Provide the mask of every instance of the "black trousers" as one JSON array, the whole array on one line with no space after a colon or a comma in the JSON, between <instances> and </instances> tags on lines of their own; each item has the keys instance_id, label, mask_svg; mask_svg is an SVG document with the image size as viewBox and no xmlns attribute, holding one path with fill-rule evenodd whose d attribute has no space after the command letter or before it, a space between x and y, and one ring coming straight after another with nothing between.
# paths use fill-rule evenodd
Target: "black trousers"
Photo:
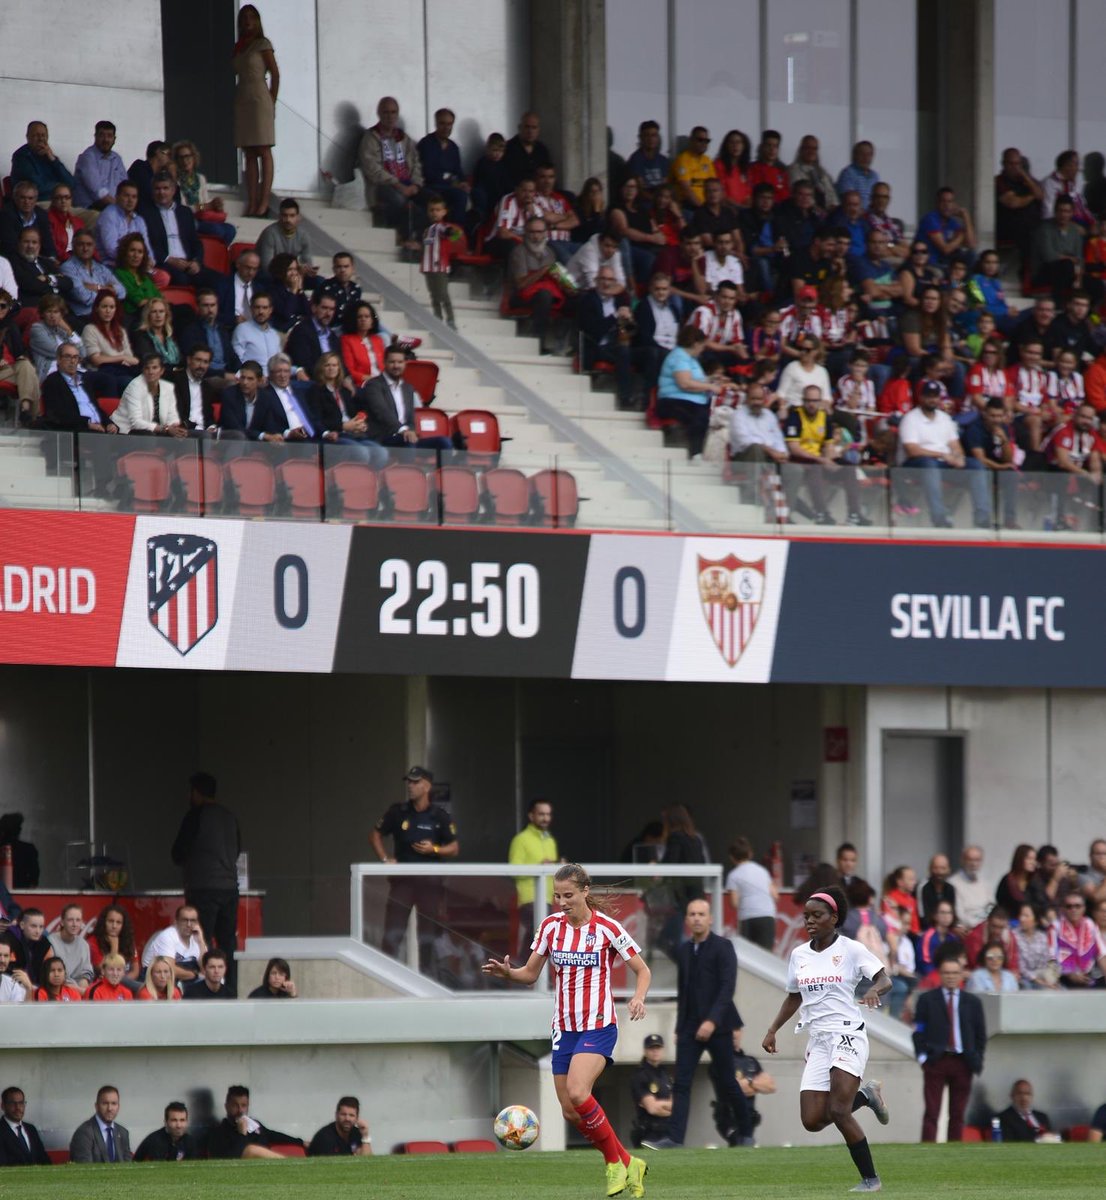
<instances>
[{"instance_id":1,"label":"black trousers","mask_svg":"<svg viewBox=\"0 0 1106 1200\"><path fill-rule=\"evenodd\" d=\"M707 402L702 403L670 398L659 398L657 404L657 414L663 418L674 418L686 427L688 442L688 456L693 457L702 453L703 447L708 429L711 406L708 396Z\"/></svg>"},{"instance_id":2,"label":"black trousers","mask_svg":"<svg viewBox=\"0 0 1106 1200\"><path fill-rule=\"evenodd\" d=\"M237 922L239 895L237 890L196 889L186 891L185 901L196 908L205 940L209 949L216 946L227 954L227 988L231 996L237 996L237 980L235 956L237 945Z\"/></svg>"},{"instance_id":3,"label":"black trousers","mask_svg":"<svg viewBox=\"0 0 1106 1200\"><path fill-rule=\"evenodd\" d=\"M431 974L433 946L439 930L444 892L442 884L435 880L408 878L392 879L385 911L382 950L391 956L397 957L406 932L410 912L412 908L417 909L416 930L420 973Z\"/></svg>"},{"instance_id":4,"label":"black trousers","mask_svg":"<svg viewBox=\"0 0 1106 1200\"><path fill-rule=\"evenodd\" d=\"M738 1134L744 1137L752 1136L753 1124L749 1105L737 1081L732 1041L732 1030L718 1030L705 1042L696 1040L693 1033L687 1034L677 1033L677 1048L673 1108L669 1126L669 1138L682 1145L685 1139L689 1113L691 1087L697 1065L704 1050L711 1056L710 1075L717 1103L726 1106L733 1112Z\"/></svg>"}]
</instances>

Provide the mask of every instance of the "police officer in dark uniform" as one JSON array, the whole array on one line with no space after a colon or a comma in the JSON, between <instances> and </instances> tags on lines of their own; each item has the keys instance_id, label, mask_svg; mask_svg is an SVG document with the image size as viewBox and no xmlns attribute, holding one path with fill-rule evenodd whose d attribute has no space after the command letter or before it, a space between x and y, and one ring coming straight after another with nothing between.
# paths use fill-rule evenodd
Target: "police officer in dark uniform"
<instances>
[{"instance_id":1,"label":"police officer in dark uniform","mask_svg":"<svg viewBox=\"0 0 1106 1200\"><path fill-rule=\"evenodd\" d=\"M371 833L372 846L382 863L429 863L457 856L459 849L455 827L445 809L430 802L434 774L423 766L412 766L406 774L407 802L390 806ZM433 945L441 915L443 896L443 880L409 876L392 879L384 920L383 951L396 957L404 936L411 909L418 909L417 922L420 972L430 972ZM382 838L390 834L393 840L393 855L388 855Z\"/></svg>"},{"instance_id":2,"label":"police officer in dark uniform","mask_svg":"<svg viewBox=\"0 0 1106 1200\"><path fill-rule=\"evenodd\" d=\"M635 1117L631 1132L633 1147L640 1147L644 1139L657 1139L667 1137L669 1119L672 1109L673 1081L668 1071L662 1064L664 1053L664 1040L659 1034L645 1036L643 1047L644 1055L640 1066L631 1079L631 1092L635 1107Z\"/></svg>"}]
</instances>

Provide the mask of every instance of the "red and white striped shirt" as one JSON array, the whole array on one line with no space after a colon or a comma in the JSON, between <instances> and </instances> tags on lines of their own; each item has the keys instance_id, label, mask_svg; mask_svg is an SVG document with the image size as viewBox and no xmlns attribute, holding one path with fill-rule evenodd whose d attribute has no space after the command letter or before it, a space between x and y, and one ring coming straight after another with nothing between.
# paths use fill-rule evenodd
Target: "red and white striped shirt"
<instances>
[{"instance_id":1,"label":"red and white striped shirt","mask_svg":"<svg viewBox=\"0 0 1106 1200\"><path fill-rule=\"evenodd\" d=\"M969 396L981 395L987 398L1005 398L1013 395L1013 387L1007 374L1002 368L990 370L981 363L975 363L970 367L967 378L966 389Z\"/></svg>"},{"instance_id":2,"label":"red and white striped shirt","mask_svg":"<svg viewBox=\"0 0 1106 1200\"><path fill-rule=\"evenodd\" d=\"M452 248L453 235L457 227L447 222L438 222L428 225L423 235L423 245L420 270L424 273L450 273L450 259Z\"/></svg>"},{"instance_id":3,"label":"red and white striped shirt","mask_svg":"<svg viewBox=\"0 0 1106 1200\"><path fill-rule=\"evenodd\" d=\"M615 952L628 961L639 954L640 949L620 922L593 910L590 922L579 928L573 928L564 912L549 915L538 928L531 949L552 961L556 974L556 998L552 1025L554 1029L575 1031L597 1029L616 1023L616 1013L610 985L610 961Z\"/></svg>"},{"instance_id":4,"label":"red and white striped shirt","mask_svg":"<svg viewBox=\"0 0 1106 1200\"><path fill-rule=\"evenodd\" d=\"M1042 368L1036 367L1030 368L1016 365L1007 368L1007 374L1014 391L1017 403L1031 407L1041 407L1047 393L1048 375Z\"/></svg>"},{"instance_id":5,"label":"red and white striped shirt","mask_svg":"<svg viewBox=\"0 0 1106 1200\"><path fill-rule=\"evenodd\" d=\"M548 194L536 193L534 204L537 215L552 216L560 218L568 214L571 210L568 199L560 193L555 191ZM571 231L567 229L554 228L550 227L548 233L549 241L564 241L571 240Z\"/></svg>"},{"instance_id":6,"label":"red and white striped shirt","mask_svg":"<svg viewBox=\"0 0 1106 1200\"><path fill-rule=\"evenodd\" d=\"M807 334L823 339L825 334L824 310L819 306L815 306L804 319L796 303L785 307L780 312L780 333L784 342L794 343L800 335Z\"/></svg>"},{"instance_id":7,"label":"red and white striped shirt","mask_svg":"<svg viewBox=\"0 0 1106 1200\"><path fill-rule=\"evenodd\" d=\"M524 235L526 221L535 216L543 215L535 202L532 207L525 209L520 205L513 191L503 197L498 208L493 236L497 236L503 233L511 233L520 237Z\"/></svg>"},{"instance_id":8,"label":"red and white striped shirt","mask_svg":"<svg viewBox=\"0 0 1106 1200\"><path fill-rule=\"evenodd\" d=\"M1060 376L1058 372L1050 372L1048 378L1048 396L1056 401L1061 410L1065 413L1070 413L1086 400L1086 396L1083 376L1077 372L1065 377Z\"/></svg>"},{"instance_id":9,"label":"red and white striped shirt","mask_svg":"<svg viewBox=\"0 0 1106 1200\"><path fill-rule=\"evenodd\" d=\"M711 303L697 307L687 322L701 330L707 337L708 341L728 345L744 344L744 332L741 314L736 308L724 315L719 313L715 305Z\"/></svg>"}]
</instances>

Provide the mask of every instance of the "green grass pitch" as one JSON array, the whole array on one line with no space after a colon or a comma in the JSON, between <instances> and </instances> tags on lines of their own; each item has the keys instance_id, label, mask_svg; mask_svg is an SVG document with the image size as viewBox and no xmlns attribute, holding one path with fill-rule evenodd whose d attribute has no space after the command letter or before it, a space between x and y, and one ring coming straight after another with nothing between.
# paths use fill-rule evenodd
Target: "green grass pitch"
<instances>
[{"instance_id":1,"label":"green grass pitch","mask_svg":"<svg viewBox=\"0 0 1106 1200\"><path fill-rule=\"evenodd\" d=\"M367 1160L157 1164L6 1169L0 1174L6 1195L38 1200L102 1195L115 1200L396 1200L520 1200L581 1200L604 1197L602 1161L596 1152L582 1150L565 1153L529 1152L455 1156L382 1156ZM1106 1145L948 1146L874 1146L874 1157L888 1195L908 1200L932 1200L935 1195L978 1198L1045 1197L1080 1200L1101 1197ZM723 1196L812 1200L845 1196L857 1178L844 1144L815 1148L644 1152L651 1164L646 1184L647 1197L687 1200Z\"/></svg>"}]
</instances>

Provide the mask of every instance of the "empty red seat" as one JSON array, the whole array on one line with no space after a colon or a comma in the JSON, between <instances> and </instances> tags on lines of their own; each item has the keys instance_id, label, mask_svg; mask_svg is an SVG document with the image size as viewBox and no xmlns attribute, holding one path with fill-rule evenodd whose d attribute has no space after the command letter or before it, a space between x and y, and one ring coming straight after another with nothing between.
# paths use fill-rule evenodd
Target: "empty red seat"
<instances>
[{"instance_id":1,"label":"empty red seat","mask_svg":"<svg viewBox=\"0 0 1106 1200\"><path fill-rule=\"evenodd\" d=\"M409 522L424 520L428 513L430 501L430 486L426 473L418 467L405 464L393 464L382 471L383 483L389 494L391 514L395 520Z\"/></svg>"},{"instance_id":2,"label":"empty red seat","mask_svg":"<svg viewBox=\"0 0 1106 1200\"><path fill-rule=\"evenodd\" d=\"M536 473L529 481L535 514L540 524L551 527L575 525L578 512L579 500L575 478L569 472L561 470L543 470Z\"/></svg>"},{"instance_id":3,"label":"empty red seat","mask_svg":"<svg viewBox=\"0 0 1106 1200\"><path fill-rule=\"evenodd\" d=\"M212 459L189 456L176 459L171 463L171 473L178 482L183 492L184 511L193 514L202 514L222 502L224 486L223 475L220 464Z\"/></svg>"},{"instance_id":4,"label":"empty red seat","mask_svg":"<svg viewBox=\"0 0 1106 1200\"><path fill-rule=\"evenodd\" d=\"M228 251L227 244L219 236L208 234L198 234L203 250L203 260L206 267L224 274L229 274L231 269L230 257Z\"/></svg>"},{"instance_id":5,"label":"empty red seat","mask_svg":"<svg viewBox=\"0 0 1106 1200\"><path fill-rule=\"evenodd\" d=\"M323 474L317 459L296 458L278 465L277 472L280 482L287 491L290 502L292 517L320 520L325 502Z\"/></svg>"},{"instance_id":6,"label":"empty red seat","mask_svg":"<svg viewBox=\"0 0 1106 1200\"><path fill-rule=\"evenodd\" d=\"M169 468L165 458L154 452L136 451L123 454L117 461L117 473L129 481L131 488L129 508L136 512L149 513L161 511L169 496L170 488Z\"/></svg>"},{"instance_id":7,"label":"empty red seat","mask_svg":"<svg viewBox=\"0 0 1106 1200\"><path fill-rule=\"evenodd\" d=\"M349 520L364 520L378 509L379 501L379 481L376 471L364 464L351 462L337 464L326 471L327 479L336 495L336 504L330 507L330 515Z\"/></svg>"},{"instance_id":8,"label":"empty red seat","mask_svg":"<svg viewBox=\"0 0 1106 1200\"><path fill-rule=\"evenodd\" d=\"M435 397L436 389L440 371L438 364L428 360L409 360L406 364L404 370L404 380L409 383L418 395L424 405L431 405Z\"/></svg>"},{"instance_id":9,"label":"empty red seat","mask_svg":"<svg viewBox=\"0 0 1106 1200\"><path fill-rule=\"evenodd\" d=\"M980 1127L969 1125L965 1125L962 1130L961 1142L969 1142L980 1143L984 1141L983 1132Z\"/></svg>"},{"instance_id":10,"label":"empty red seat","mask_svg":"<svg viewBox=\"0 0 1106 1200\"><path fill-rule=\"evenodd\" d=\"M162 289L162 296L169 305L187 305L194 311L198 311L198 307L194 288L190 286L168 286Z\"/></svg>"},{"instance_id":11,"label":"empty red seat","mask_svg":"<svg viewBox=\"0 0 1106 1200\"><path fill-rule=\"evenodd\" d=\"M297 1157L302 1158L306 1158L306 1150L302 1145L292 1144L277 1144L270 1147L277 1154L283 1157L293 1158Z\"/></svg>"},{"instance_id":12,"label":"empty red seat","mask_svg":"<svg viewBox=\"0 0 1106 1200\"><path fill-rule=\"evenodd\" d=\"M70 1154L68 1149L48 1149L46 1152L51 1163L56 1165L67 1164L70 1160Z\"/></svg>"},{"instance_id":13,"label":"empty red seat","mask_svg":"<svg viewBox=\"0 0 1106 1200\"><path fill-rule=\"evenodd\" d=\"M528 482L522 472L508 468L496 468L483 473L481 480L485 508L496 524L515 525L524 523L529 515L531 499Z\"/></svg>"},{"instance_id":14,"label":"empty red seat","mask_svg":"<svg viewBox=\"0 0 1106 1200\"><path fill-rule=\"evenodd\" d=\"M1088 1142L1091 1128L1089 1124L1072 1125L1066 1132L1066 1137L1068 1141L1075 1142Z\"/></svg>"},{"instance_id":15,"label":"empty red seat","mask_svg":"<svg viewBox=\"0 0 1106 1200\"><path fill-rule=\"evenodd\" d=\"M268 462L258 457L244 456L230 459L225 465L225 475L236 491L238 499L238 508L240 515L249 517L266 515L275 500L276 484L275 473Z\"/></svg>"},{"instance_id":16,"label":"empty red seat","mask_svg":"<svg viewBox=\"0 0 1106 1200\"><path fill-rule=\"evenodd\" d=\"M122 397L102 397L98 402L100 408L105 416L111 417L119 406Z\"/></svg>"},{"instance_id":17,"label":"empty red seat","mask_svg":"<svg viewBox=\"0 0 1106 1200\"><path fill-rule=\"evenodd\" d=\"M449 1154L449 1148L446 1143L439 1141L426 1140L424 1141L413 1141L402 1144L402 1152L409 1154Z\"/></svg>"},{"instance_id":18,"label":"empty red seat","mask_svg":"<svg viewBox=\"0 0 1106 1200\"><path fill-rule=\"evenodd\" d=\"M495 261L492 255L485 251L485 243L488 231L494 223L494 215L489 222L479 228L476 234L474 243L470 250L465 237L450 255L450 264L483 267L492 265Z\"/></svg>"},{"instance_id":19,"label":"empty red seat","mask_svg":"<svg viewBox=\"0 0 1106 1200\"><path fill-rule=\"evenodd\" d=\"M420 439L424 438L441 437L449 438L451 433L451 424L449 416L442 409L426 408L420 408L415 411L414 418L416 430Z\"/></svg>"},{"instance_id":20,"label":"empty red seat","mask_svg":"<svg viewBox=\"0 0 1106 1200\"><path fill-rule=\"evenodd\" d=\"M442 522L456 524L471 523L475 520L480 509L480 491L476 473L469 468L452 466L442 468L438 474L440 492L442 503Z\"/></svg>"},{"instance_id":21,"label":"empty red seat","mask_svg":"<svg viewBox=\"0 0 1106 1200\"><path fill-rule=\"evenodd\" d=\"M481 467L493 467L497 465L502 442L498 421L494 413L487 410L466 409L451 418L451 431L461 436L470 466Z\"/></svg>"},{"instance_id":22,"label":"empty red seat","mask_svg":"<svg viewBox=\"0 0 1106 1200\"><path fill-rule=\"evenodd\" d=\"M454 1142L452 1148L456 1153L495 1153L498 1149L497 1143L489 1139L465 1139Z\"/></svg>"}]
</instances>

